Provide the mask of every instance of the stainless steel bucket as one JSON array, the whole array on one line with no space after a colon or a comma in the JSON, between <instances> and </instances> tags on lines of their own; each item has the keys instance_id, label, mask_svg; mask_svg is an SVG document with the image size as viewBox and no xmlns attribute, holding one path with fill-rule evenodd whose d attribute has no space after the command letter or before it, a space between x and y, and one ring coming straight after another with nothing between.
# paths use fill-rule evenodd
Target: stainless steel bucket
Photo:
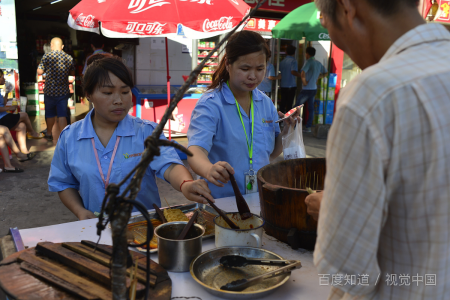
<instances>
[{"instance_id":1,"label":"stainless steel bucket","mask_svg":"<svg viewBox=\"0 0 450 300\"><path fill-rule=\"evenodd\" d=\"M178 222L172 222L163 224L154 229L158 240L158 254L159 264L165 269L170 272L188 272L192 260L202 253L202 236L204 235L205 231L201 225L195 224L188 233L185 239L180 241L176 239L182 231L185 226L188 222Z\"/></svg>"}]
</instances>

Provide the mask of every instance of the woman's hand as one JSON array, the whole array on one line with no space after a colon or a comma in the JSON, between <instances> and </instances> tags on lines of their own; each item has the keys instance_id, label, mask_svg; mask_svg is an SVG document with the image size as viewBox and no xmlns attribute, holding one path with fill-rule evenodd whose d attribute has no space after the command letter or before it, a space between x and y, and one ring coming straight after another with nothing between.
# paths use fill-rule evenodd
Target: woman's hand
<instances>
[{"instance_id":1,"label":"woman's hand","mask_svg":"<svg viewBox=\"0 0 450 300\"><path fill-rule=\"evenodd\" d=\"M228 172L229 172L234 175L234 169L226 162L220 161L215 164L211 166L211 167L208 171L205 177L208 181L219 187L224 187L224 184L228 182L230 180Z\"/></svg>"},{"instance_id":2,"label":"woman's hand","mask_svg":"<svg viewBox=\"0 0 450 300\"><path fill-rule=\"evenodd\" d=\"M215 202L212 196L211 197L211 192L205 180L193 180L195 181L185 182L182 186L181 191L186 198L191 201L198 202L196 203L208 204L208 202L204 199L206 198L213 202Z\"/></svg>"},{"instance_id":3,"label":"woman's hand","mask_svg":"<svg viewBox=\"0 0 450 300\"><path fill-rule=\"evenodd\" d=\"M77 214L77 216L79 219L80 220L84 220L97 218L94 213L88 210L84 209Z\"/></svg>"},{"instance_id":4,"label":"woman's hand","mask_svg":"<svg viewBox=\"0 0 450 300\"><path fill-rule=\"evenodd\" d=\"M293 113L290 117L283 121L284 123L284 127L282 132L281 133L282 136L285 136L289 131L289 127L301 122L300 113L300 107L297 107L297 109L294 114ZM280 112L278 112L278 114L280 118L284 118L284 114Z\"/></svg>"}]
</instances>

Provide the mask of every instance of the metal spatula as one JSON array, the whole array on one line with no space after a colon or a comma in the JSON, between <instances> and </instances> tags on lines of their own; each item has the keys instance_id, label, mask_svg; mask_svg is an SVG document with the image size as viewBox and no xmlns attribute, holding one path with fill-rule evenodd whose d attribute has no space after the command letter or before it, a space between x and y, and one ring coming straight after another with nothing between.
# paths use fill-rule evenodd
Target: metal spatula
<instances>
[{"instance_id":1,"label":"metal spatula","mask_svg":"<svg viewBox=\"0 0 450 300\"><path fill-rule=\"evenodd\" d=\"M301 261L291 261L291 264L285 266L264 274L248 279L243 279L230 282L220 288L221 290L234 291L242 291L248 287L259 283L266 279L274 277L286 272L289 272L293 270L301 267Z\"/></svg>"},{"instance_id":2,"label":"metal spatula","mask_svg":"<svg viewBox=\"0 0 450 300\"><path fill-rule=\"evenodd\" d=\"M249 207L246 201L242 195L240 191L236 181L233 175L229 172L228 171L229 174L231 183L235 194L237 207L240 214L242 220L245 220L252 217Z\"/></svg>"}]
</instances>

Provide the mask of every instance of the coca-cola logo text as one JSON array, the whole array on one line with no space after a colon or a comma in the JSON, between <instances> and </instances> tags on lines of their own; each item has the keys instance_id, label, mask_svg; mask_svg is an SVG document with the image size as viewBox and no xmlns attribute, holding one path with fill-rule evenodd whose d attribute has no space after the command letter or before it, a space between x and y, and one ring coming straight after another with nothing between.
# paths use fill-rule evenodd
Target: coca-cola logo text
<instances>
[{"instance_id":1,"label":"coca-cola logo text","mask_svg":"<svg viewBox=\"0 0 450 300\"><path fill-rule=\"evenodd\" d=\"M166 5L164 4L171 4L170 2L163 0L148 0L148 4L146 0L131 0L128 9L135 9L130 12L131 13L140 13L154 7ZM144 5L147 3L147 6Z\"/></svg>"},{"instance_id":2,"label":"coca-cola logo text","mask_svg":"<svg viewBox=\"0 0 450 300\"><path fill-rule=\"evenodd\" d=\"M162 24L158 22L148 23L128 22L128 24L126 28L127 32L128 33L132 34L147 35L160 35L163 33L164 29L163 27L167 24L166 23Z\"/></svg>"},{"instance_id":3,"label":"coca-cola logo text","mask_svg":"<svg viewBox=\"0 0 450 300\"><path fill-rule=\"evenodd\" d=\"M325 39L329 40L330 38L328 34L324 33L320 33L319 35L319 39L325 40Z\"/></svg>"},{"instance_id":4,"label":"coca-cola logo text","mask_svg":"<svg viewBox=\"0 0 450 300\"><path fill-rule=\"evenodd\" d=\"M222 17L218 20L212 20L206 19L203 24L203 31L206 32L217 31L221 31L226 30L234 28L233 27L232 21L233 17Z\"/></svg>"},{"instance_id":5,"label":"coca-cola logo text","mask_svg":"<svg viewBox=\"0 0 450 300\"><path fill-rule=\"evenodd\" d=\"M76 19L75 22L78 25L87 28L92 28L96 27L95 24L95 16L91 15L84 16L82 12Z\"/></svg>"}]
</instances>

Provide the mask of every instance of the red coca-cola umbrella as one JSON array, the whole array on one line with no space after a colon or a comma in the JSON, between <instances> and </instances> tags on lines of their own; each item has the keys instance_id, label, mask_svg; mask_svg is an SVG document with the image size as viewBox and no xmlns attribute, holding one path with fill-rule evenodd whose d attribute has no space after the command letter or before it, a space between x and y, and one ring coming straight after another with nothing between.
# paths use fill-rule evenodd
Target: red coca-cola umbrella
<instances>
[{"instance_id":1,"label":"red coca-cola umbrella","mask_svg":"<svg viewBox=\"0 0 450 300\"><path fill-rule=\"evenodd\" d=\"M69 13L68 24L75 29L100 33L100 29L105 36L113 38L126 38L163 36L167 37L180 35L180 31L184 31L184 37L200 39L228 32L241 21L250 8L243 0L82 0Z\"/></svg>"},{"instance_id":2,"label":"red coca-cola umbrella","mask_svg":"<svg viewBox=\"0 0 450 300\"><path fill-rule=\"evenodd\" d=\"M69 26L77 30L90 31L100 34L100 30L105 37L116 38L157 37L166 37L166 51L167 83L168 103L170 100L170 82L167 43L167 37L178 37L183 36L193 39L202 39L226 33L236 26L249 11L250 7L242 0L83 0L70 10L68 21ZM169 139L170 137L170 122L169 124Z\"/></svg>"}]
</instances>

